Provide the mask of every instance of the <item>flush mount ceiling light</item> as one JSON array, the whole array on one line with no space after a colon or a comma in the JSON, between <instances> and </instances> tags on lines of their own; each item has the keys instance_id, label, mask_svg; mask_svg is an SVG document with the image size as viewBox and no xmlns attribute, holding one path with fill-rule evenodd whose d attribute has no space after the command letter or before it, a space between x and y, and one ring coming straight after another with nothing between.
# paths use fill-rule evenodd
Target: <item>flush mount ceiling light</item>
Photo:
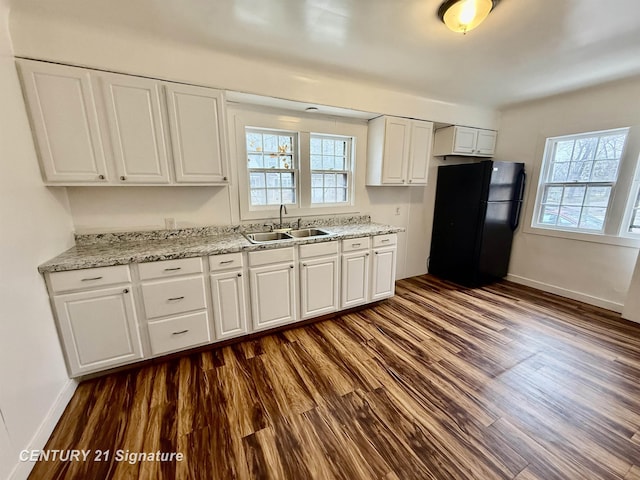
<instances>
[{"instance_id":1,"label":"flush mount ceiling light","mask_svg":"<svg viewBox=\"0 0 640 480\"><path fill-rule=\"evenodd\" d=\"M447 0L443 2L438 11L438 16L449 29L455 32L465 34L469 31L477 27L485 19L495 6L499 0Z\"/></svg>"}]
</instances>

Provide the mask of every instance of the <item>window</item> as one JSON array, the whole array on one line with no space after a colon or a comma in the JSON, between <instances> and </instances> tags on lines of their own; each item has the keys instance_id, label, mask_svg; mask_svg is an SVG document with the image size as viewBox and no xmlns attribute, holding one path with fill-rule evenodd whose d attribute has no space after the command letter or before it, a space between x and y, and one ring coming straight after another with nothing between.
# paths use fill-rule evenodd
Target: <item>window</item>
<instances>
[{"instance_id":1,"label":"window","mask_svg":"<svg viewBox=\"0 0 640 480\"><path fill-rule=\"evenodd\" d=\"M310 141L311 198L312 204L345 203L349 202L350 169L351 159L351 139L347 137L340 137L315 134L311 134Z\"/></svg>"},{"instance_id":2,"label":"window","mask_svg":"<svg viewBox=\"0 0 640 480\"><path fill-rule=\"evenodd\" d=\"M614 192L629 129L613 130L551 138L547 140L532 226L545 228L592 233L603 233Z\"/></svg>"},{"instance_id":3,"label":"window","mask_svg":"<svg viewBox=\"0 0 640 480\"><path fill-rule=\"evenodd\" d=\"M290 204L296 203L298 173L297 166L298 162L296 145L297 135L289 132L260 129L246 129L246 143L248 163L250 202L251 206Z\"/></svg>"},{"instance_id":4,"label":"window","mask_svg":"<svg viewBox=\"0 0 640 480\"><path fill-rule=\"evenodd\" d=\"M640 233L640 190L636 197L636 199L633 205L631 213L630 222L628 228L628 233L636 233L634 234Z\"/></svg>"}]
</instances>

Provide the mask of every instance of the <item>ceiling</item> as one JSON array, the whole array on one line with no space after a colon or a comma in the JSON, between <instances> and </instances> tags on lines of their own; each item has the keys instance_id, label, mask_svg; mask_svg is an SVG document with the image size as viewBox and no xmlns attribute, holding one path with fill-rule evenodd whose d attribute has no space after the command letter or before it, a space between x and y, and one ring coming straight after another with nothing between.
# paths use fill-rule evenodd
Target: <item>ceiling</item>
<instances>
[{"instance_id":1,"label":"ceiling","mask_svg":"<svg viewBox=\"0 0 640 480\"><path fill-rule=\"evenodd\" d=\"M142 33L259 59L299 66L326 74L342 76L436 99L492 107L498 107L640 74L640 0L502 0L484 23L464 36L449 31L435 16L441 0L65 0L10 0L12 15L43 16L53 22L59 19L112 30L131 29Z\"/></svg>"}]
</instances>

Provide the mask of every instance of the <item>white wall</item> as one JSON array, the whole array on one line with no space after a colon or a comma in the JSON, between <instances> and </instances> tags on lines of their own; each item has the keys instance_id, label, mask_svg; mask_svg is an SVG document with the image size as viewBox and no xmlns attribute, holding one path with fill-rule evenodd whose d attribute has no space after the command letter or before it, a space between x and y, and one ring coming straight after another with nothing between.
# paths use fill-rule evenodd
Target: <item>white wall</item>
<instances>
[{"instance_id":1,"label":"white wall","mask_svg":"<svg viewBox=\"0 0 640 480\"><path fill-rule=\"evenodd\" d=\"M546 137L630 126L640 124L640 79L636 79L602 86L513 107L503 110L499 132L496 159L525 162L529 177L527 192L527 213L516 236L509 270L511 279L523 283L618 311L622 310L638 251L637 247L597 243L536 234L527 225L531 225L532 205L535 199L538 178Z\"/></svg>"},{"instance_id":2,"label":"white wall","mask_svg":"<svg viewBox=\"0 0 640 480\"><path fill-rule=\"evenodd\" d=\"M42 448L57 420L73 388L67 375L43 280L37 271L38 264L61 252L72 244L72 222L65 190L44 188L41 180L8 35L8 10L5 0L0 0L0 111L0 161L3 173L0 177L0 223L2 229L0 255L0 406L6 424L9 446L2 444L3 451L0 457L0 478L6 478L9 471L18 465L18 452L25 448ZM15 478L26 477L25 464L21 464Z\"/></svg>"}]
</instances>

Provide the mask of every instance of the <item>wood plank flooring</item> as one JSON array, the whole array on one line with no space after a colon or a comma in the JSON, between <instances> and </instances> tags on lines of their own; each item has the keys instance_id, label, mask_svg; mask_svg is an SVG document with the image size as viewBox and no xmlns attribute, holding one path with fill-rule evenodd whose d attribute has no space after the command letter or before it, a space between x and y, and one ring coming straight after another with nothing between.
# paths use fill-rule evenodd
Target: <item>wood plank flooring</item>
<instances>
[{"instance_id":1,"label":"wood plank flooring","mask_svg":"<svg viewBox=\"0 0 640 480\"><path fill-rule=\"evenodd\" d=\"M87 462L39 461L33 470L32 479L317 479L328 480L491 479L544 480L567 479L640 479L640 326L621 320L620 315L506 282L477 289L464 288L425 275L398 282L396 297L369 309L252 340L84 382L80 386L48 443L47 449L91 449ZM182 452L184 461L115 461L116 450L135 452ZM110 451L109 461L94 461L95 450Z\"/></svg>"}]
</instances>

